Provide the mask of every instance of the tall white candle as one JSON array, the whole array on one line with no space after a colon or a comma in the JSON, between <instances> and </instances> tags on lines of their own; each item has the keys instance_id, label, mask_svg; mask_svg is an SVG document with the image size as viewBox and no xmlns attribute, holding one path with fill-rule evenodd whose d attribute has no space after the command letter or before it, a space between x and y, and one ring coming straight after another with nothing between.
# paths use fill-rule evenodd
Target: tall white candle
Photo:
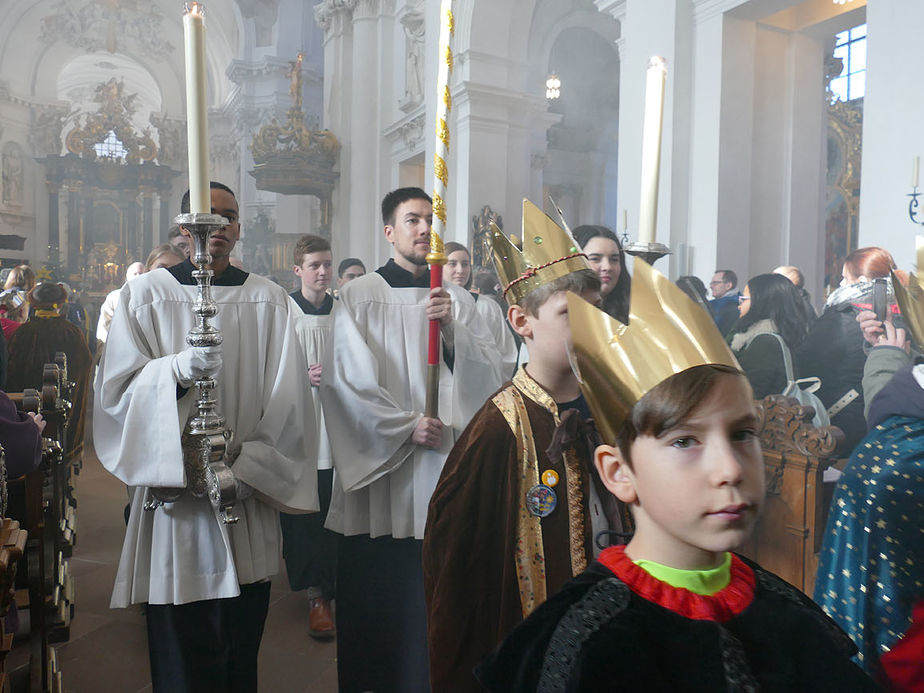
<instances>
[{"instance_id":1,"label":"tall white candle","mask_svg":"<svg viewBox=\"0 0 924 693\"><path fill-rule=\"evenodd\" d=\"M919 183L920 160L920 156L913 156L912 188L917 188Z\"/></svg>"},{"instance_id":2,"label":"tall white candle","mask_svg":"<svg viewBox=\"0 0 924 693\"><path fill-rule=\"evenodd\" d=\"M207 90L205 51L204 7L200 2L186 3L183 21L185 45L185 65L190 205L190 212L195 213L209 213L211 209L210 199L208 162Z\"/></svg>"},{"instance_id":3,"label":"tall white candle","mask_svg":"<svg viewBox=\"0 0 924 693\"><path fill-rule=\"evenodd\" d=\"M666 72L666 62L664 58L655 56L650 59L647 72L642 151L641 188L639 215L639 241L645 243L654 243L656 233L658 190Z\"/></svg>"}]
</instances>

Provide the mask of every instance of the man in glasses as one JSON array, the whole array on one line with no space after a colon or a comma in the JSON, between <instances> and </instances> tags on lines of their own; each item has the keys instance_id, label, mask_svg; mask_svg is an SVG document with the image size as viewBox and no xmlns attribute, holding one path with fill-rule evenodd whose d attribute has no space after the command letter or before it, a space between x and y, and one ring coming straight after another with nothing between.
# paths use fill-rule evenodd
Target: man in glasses
<instances>
[{"instance_id":1,"label":"man in glasses","mask_svg":"<svg viewBox=\"0 0 924 693\"><path fill-rule=\"evenodd\" d=\"M720 332L724 335L728 335L738 318L738 312L739 294L736 290L737 282L737 275L731 270L720 270L715 272L713 277L709 284L713 298L710 302L710 308Z\"/></svg>"}]
</instances>

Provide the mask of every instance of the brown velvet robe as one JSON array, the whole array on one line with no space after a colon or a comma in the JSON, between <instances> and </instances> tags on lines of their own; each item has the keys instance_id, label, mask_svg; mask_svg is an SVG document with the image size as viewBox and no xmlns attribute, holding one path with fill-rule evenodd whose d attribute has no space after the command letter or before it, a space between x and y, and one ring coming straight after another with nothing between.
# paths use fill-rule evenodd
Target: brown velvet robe
<instances>
[{"instance_id":1,"label":"brown velvet robe","mask_svg":"<svg viewBox=\"0 0 924 693\"><path fill-rule=\"evenodd\" d=\"M551 457L547 453L558 423L557 406L545 392L522 371L477 413L451 451L430 503L423 548L424 579L427 598L431 686L434 693L481 690L472 673L473 667L496 648L506 635L535 608L593 561L591 524L584 498L590 498L593 443L581 434L565 436L564 449ZM525 490L548 468L558 473L556 509L546 518L533 518L525 508ZM514 394L520 395L528 420L517 435L500 406ZM531 435L535 457L525 454L522 437L524 427ZM578 424L581 416L565 416Z\"/></svg>"}]
</instances>

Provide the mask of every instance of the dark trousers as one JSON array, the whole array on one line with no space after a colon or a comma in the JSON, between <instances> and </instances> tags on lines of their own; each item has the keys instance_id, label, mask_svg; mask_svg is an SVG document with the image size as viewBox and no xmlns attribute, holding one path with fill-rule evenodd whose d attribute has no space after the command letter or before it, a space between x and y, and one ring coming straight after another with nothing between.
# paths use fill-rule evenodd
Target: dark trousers
<instances>
[{"instance_id":1,"label":"dark trousers","mask_svg":"<svg viewBox=\"0 0 924 693\"><path fill-rule=\"evenodd\" d=\"M285 561L290 587L294 591L300 591L312 587L320 587L321 595L327 599L334 599L335 591L339 535L324 528L332 494L333 470L318 470L318 492L320 504L320 512L304 515L279 514L283 540L283 556Z\"/></svg>"},{"instance_id":2,"label":"dark trousers","mask_svg":"<svg viewBox=\"0 0 924 693\"><path fill-rule=\"evenodd\" d=\"M424 596L421 554L422 541L387 537L372 539L367 535L341 537L338 566L338 593L336 615L339 693L358 693L364 691L379 693L416 693L429 691L426 606Z\"/></svg>"},{"instance_id":3,"label":"dark trousers","mask_svg":"<svg viewBox=\"0 0 924 693\"><path fill-rule=\"evenodd\" d=\"M147 627L153 689L156 693L257 693L257 658L269 605L270 585L269 581L241 586L241 595L234 598L205 600L181 605L147 605Z\"/></svg>"}]
</instances>

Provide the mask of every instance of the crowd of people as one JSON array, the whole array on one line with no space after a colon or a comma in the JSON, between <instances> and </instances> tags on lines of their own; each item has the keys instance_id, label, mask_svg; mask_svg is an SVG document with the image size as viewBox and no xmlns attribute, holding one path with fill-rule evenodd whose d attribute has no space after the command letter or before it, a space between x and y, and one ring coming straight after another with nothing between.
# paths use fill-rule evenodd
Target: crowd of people
<instances>
[{"instance_id":1,"label":"crowd of people","mask_svg":"<svg viewBox=\"0 0 924 693\"><path fill-rule=\"evenodd\" d=\"M335 260L328 239L303 235L293 247L293 292L237 266L232 254L240 235L237 200L230 187L211 183L212 210L230 221L207 241L221 345L188 346L198 296L188 229L178 228L142 262L128 266L124 285L103 301L93 345L69 319L67 286L36 280L28 265L11 272L0 302L5 347L0 372L9 391L33 386L38 355L65 349L78 381L78 422L97 351L93 424L94 446L103 465L129 487L126 533L111 605L145 604L154 691L257 690L257 657L269 602L269 582L284 561L290 589L306 595L307 637L336 641L339 691L711 690L923 690L924 617L921 452L924 448L924 366L916 366L918 340L904 285L911 280L882 248L860 248L845 258L841 283L817 313L798 267L783 266L740 282L734 270L718 269L708 283L689 275L673 284L641 261L630 272L618 237L604 226L578 226L570 233L524 200L522 242L494 233L493 267L474 267L468 247L447 242L443 286L431 289L428 263L433 202L418 188L395 189L382 200L382 227L393 257L372 271L357 257ZM813 600L732 551L748 537L763 504L764 480L754 401L810 382L824 415L844 433L842 456L851 456L836 489ZM208 499L181 495L152 512L153 489L185 487L185 424L195 409L197 380L216 378L215 397L233 437L224 454L234 476L236 524L224 524ZM428 368L430 324L439 325L438 366ZM16 426L42 426L11 414Z\"/></svg>"}]
</instances>

